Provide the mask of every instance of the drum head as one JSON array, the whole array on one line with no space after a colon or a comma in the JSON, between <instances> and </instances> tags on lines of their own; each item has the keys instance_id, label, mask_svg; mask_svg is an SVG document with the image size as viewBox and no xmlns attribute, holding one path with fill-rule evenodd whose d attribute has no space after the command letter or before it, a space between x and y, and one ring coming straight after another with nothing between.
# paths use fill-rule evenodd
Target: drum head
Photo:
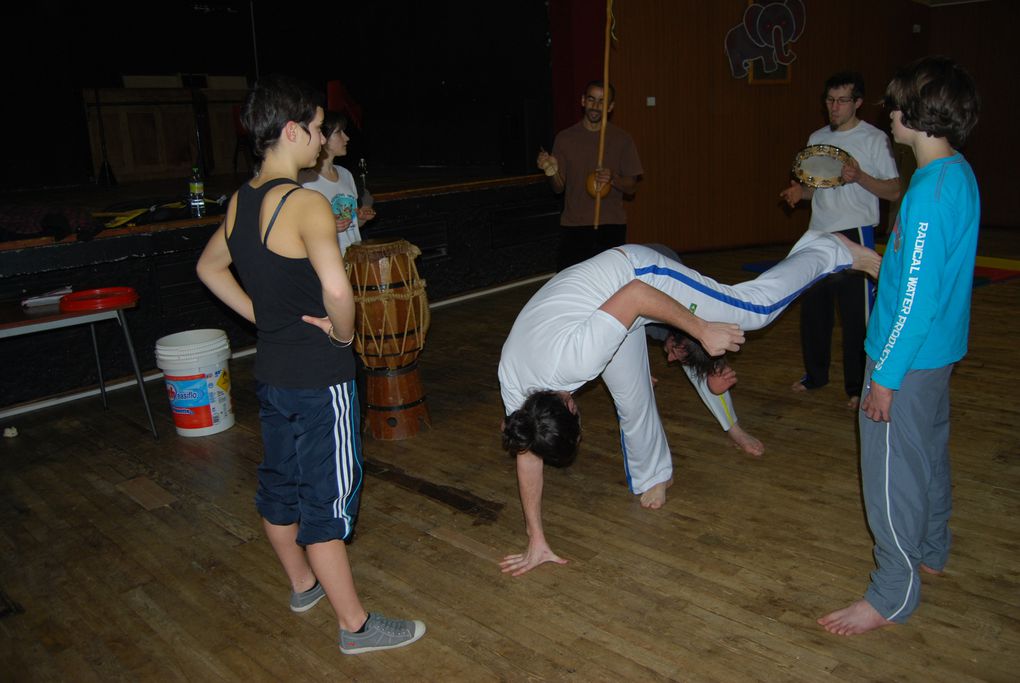
<instances>
[{"instance_id":1,"label":"drum head","mask_svg":"<svg viewBox=\"0 0 1020 683\"><path fill-rule=\"evenodd\" d=\"M793 166L793 173L797 180L803 184L815 188L830 188L840 186L844 182L841 175L843 166L853 160L852 156L844 150L832 145L821 144L806 147L797 154Z\"/></svg>"},{"instance_id":2,"label":"drum head","mask_svg":"<svg viewBox=\"0 0 1020 683\"><path fill-rule=\"evenodd\" d=\"M370 239L350 245L344 256L345 262L370 263L389 257L399 255L408 255L412 259L422 254L418 247L403 239Z\"/></svg>"}]
</instances>

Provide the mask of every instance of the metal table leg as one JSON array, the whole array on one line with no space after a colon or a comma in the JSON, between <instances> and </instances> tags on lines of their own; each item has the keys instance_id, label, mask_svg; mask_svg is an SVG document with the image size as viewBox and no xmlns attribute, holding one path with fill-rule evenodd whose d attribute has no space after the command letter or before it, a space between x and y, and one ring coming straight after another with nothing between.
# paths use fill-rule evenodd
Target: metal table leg
<instances>
[{"instance_id":1,"label":"metal table leg","mask_svg":"<svg viewBox=\"0 0 1020 683\"><path fill-rule=\"evenodd\" d=\"M145 390L143 378L139 366L127 324L123 309L117 310L118 321L123 331L127 345L130 358L132 362L137 382L153 435L156 440L159 438Z\"/></svg>"},{"instance_id":2,"label":"metal table leg","mask_svg":"<svg viewBox=\"0 0 1020 683\"><path fill-rule=\"evenodd\" d=\"M97 370L99 386L104 409L108 409L108 403L105 385L105 380L103 374L99 353L97 340L94 323L89 323L89 327L92 341Z\"/></svg>"}]
</instances>

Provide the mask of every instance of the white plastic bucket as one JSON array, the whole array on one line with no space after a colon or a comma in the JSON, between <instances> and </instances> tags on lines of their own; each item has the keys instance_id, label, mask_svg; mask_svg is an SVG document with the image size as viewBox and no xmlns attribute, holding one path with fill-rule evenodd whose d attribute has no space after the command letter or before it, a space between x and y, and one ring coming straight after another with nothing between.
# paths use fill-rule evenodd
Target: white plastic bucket
<instances>
[{"instance_id":1,"label":"white plastic bucket","mask_svg":"<svg viewBox=\"0 0 1020 683\"><path fill-rule=\"evenodd\" d=\"M209 435L226 430L235 423L230 394L230 377L227 362L230 356L229 342L225 332L217 329L200 329L168 335L156 340L156 363L164 374L166 387L176 430L179 435L189 437Z\"/></svg>"}]
</instances>

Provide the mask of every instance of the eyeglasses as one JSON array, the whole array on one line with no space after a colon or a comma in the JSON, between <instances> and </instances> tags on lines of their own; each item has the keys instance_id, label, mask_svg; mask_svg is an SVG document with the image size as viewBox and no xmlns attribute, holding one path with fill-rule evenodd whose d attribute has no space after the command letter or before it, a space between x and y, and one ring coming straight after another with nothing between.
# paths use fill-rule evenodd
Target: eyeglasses
<instances>
[{"instance_id":1,"label":"eyeglasses","mask_svg":"<svg viewBox=\"0 0 1020 683\"><path fill-rule=\"evenodd\" d=\"M837 103L841 105L845 105L850 103L854 101L854 98L850 97L841 97L835 98L831 97L826 97L824 101L827 105L831 105Z\"/></svg>"}]
</instances>

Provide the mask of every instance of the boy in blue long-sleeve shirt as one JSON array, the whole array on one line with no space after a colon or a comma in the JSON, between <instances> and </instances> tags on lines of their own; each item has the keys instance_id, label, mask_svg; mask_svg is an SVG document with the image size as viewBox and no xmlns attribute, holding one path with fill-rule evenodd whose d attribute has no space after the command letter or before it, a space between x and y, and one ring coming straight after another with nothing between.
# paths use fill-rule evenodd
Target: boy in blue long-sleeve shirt
<instances>
[{"instance_id":1,"label":"boy in blue long-sleeve shirt","mask_svg":"<svg viewBox=\"0 0 1020 683\"><path fill-rule=\"evenodd\" d=\"M971 295L980 213L978 187L971 167L957 151L977 122L979 101L973 79L948 57L927 57L900 71L885 90L894 139L913 148L918 168L905 195L881 267L877 297L864 346L868 356L860 418L862 484L869 526L875 539L874 555L877 566L863 599L817 620L830 632L841 635L857 634L906 620L919 604L920 570L938 575L946 564L950 543L951 484L948 450L949 426L949 379L954 364L966 354Z\"/></svg>"}]
</instances>

